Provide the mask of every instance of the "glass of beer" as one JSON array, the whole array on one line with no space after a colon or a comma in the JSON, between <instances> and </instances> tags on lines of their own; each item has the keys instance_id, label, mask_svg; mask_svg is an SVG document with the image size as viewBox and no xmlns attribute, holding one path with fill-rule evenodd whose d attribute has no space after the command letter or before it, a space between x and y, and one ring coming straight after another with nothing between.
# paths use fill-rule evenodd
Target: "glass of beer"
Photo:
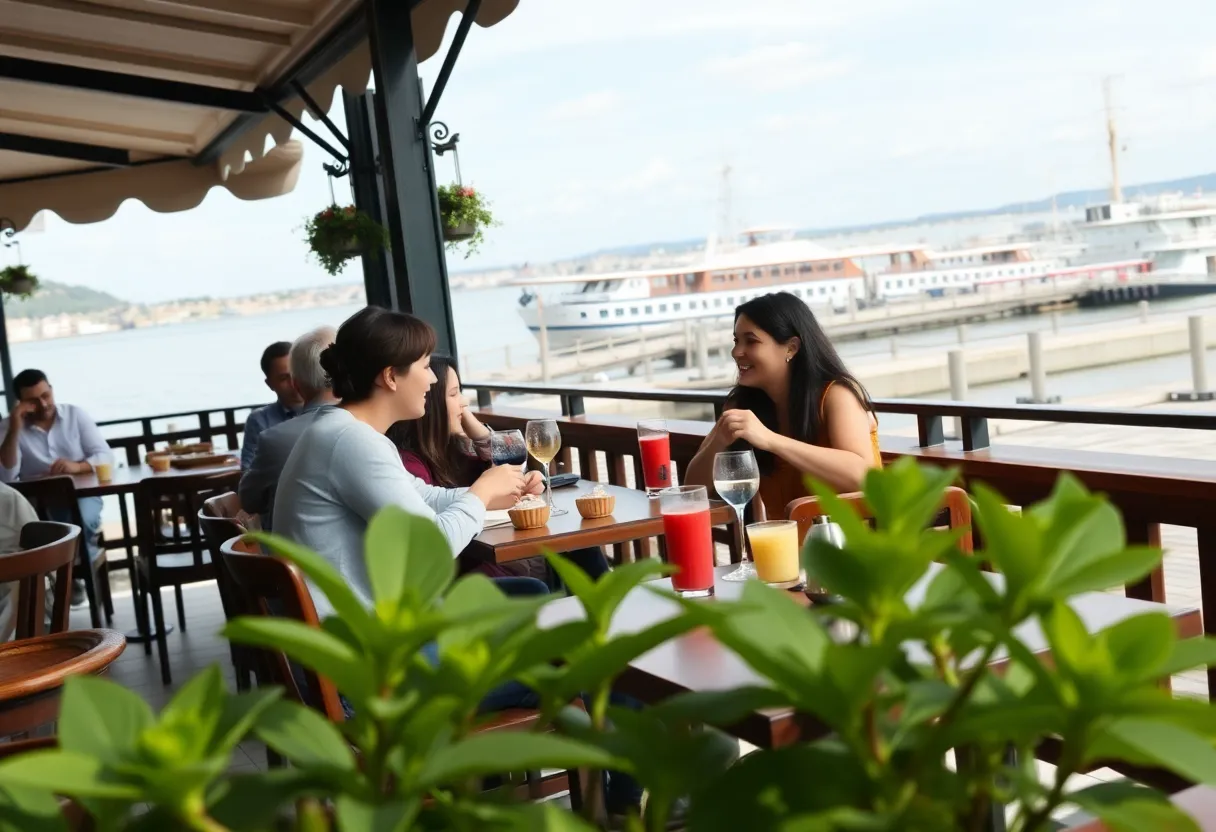
<instances>
[{"instance_id":1,"label":"glass of beer","mask_svg":"<svg viewBox=\"0 0 1216 832\"><path fill-rule=\"evenodd\" d=\"M709 502L707 490L704 486L681 486L664 490L659 495L660 509L664 530L668 562L678 570L672 577L673 590L685 597L702 597L712 595L714 590L714 561Z\"/></svg>"},{"instance_id":2,"label":"glass of beer","mask_svg":"<svg viewBox=\"0 0 1216 832\"><path fill-rule=\"evenodd\" d=\"M103 484L111 482L112 478L112 463L108 462L99 462L94 465L94 469L98 482Z\"/></svg>"},{"instance_id":3,"label":"glass of beer","mask_svg":"<svg viewBox=\"0 0 1216 832\"><path fill-rule=\"evenodd\" d=\"M799 543L796 522L791 520L778 520L751 524L747 526L747 534L750 545L752 558L758 578L768 584L783 587L791 587L800 583Z\"/></svg>"}]
</instances>

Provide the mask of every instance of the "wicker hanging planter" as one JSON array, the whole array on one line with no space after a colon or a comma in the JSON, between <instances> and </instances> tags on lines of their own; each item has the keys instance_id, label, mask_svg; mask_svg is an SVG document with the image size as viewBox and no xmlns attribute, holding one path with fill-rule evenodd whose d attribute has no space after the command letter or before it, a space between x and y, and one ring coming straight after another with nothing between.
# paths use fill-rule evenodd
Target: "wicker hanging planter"
<instances>
[{"instance_id":1,"label":"wicker hanging planter","mask_svg":"<svg viewBox=\"0 0 1216 832\"><path fill-rule=\"evenodd\" d=\"M489 209L489 202L471 187L455 184L438 187L438 199L444 240L450 250L462 244L466 246L465 258L477 251L484 240L483 229L498 224Z\"/></svg>"},{"instance_id":2,"label":"wicker hanging planter","mask_svg":"<svg viewBox=\"0 0 1216 832\"><path fill-rule=\"evenodd\" d=\"M305 227L306 237L312 254L329 274L336 275L348 260L366 253L375 255L390 245L388 231L365 213L356 209L353 205L341 207L333 204L307 220Z\"/></svg>"},{"instance_id":3,"label":"wicker hanging planter","mask_svg":"<svg viewBox=\"0 0 1216 832\"><path fill-rule=\"evenodd\" d=\"M38 278L25 265L7 266L0 271L0 293L7 295L25 298L31 297L37 290L39 286Z\"/></svg>"}]
</instances>

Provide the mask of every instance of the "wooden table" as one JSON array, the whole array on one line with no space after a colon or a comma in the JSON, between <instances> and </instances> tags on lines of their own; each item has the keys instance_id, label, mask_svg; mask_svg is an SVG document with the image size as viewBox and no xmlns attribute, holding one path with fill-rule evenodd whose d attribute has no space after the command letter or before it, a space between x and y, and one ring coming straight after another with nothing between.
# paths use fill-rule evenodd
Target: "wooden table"
<instances>
[{"instance_id":1,"label":"wooden table","mask_svg":"<svg viewBox=\"0 0 1216 832\"><path fill-rule=\"evenodd\" d=\"M619 690L651 704L683 692L724 690L767 683L735 653L718 642L709 630L701 628L669 641L633 661L617 681ZM1176 621L1180 637L1189 638L1202 634L1202 618L1199 608L1170 606L1103 593L1087 593L1073 599L1072 605L1091 633L1139 613L1165 610ZM824 729L815 718L786 708L759 710L729 730L736 736L760 747L777 747L820 736ZM625 597L613 621L612 632L625 633L641 631L677 614L678 605L640 587ZM547 626L584 617L581 604L575 597L553 601L541 609L540 621ZM715 596L704 603L739 598L744 584L721 580L734 566L716 567ZM1029 623L1017 632L1034 654L1047 654L1047 642L1036 624ZM929 582L927 578L909 593L909 601L917 604ZM810 604L802 592L789 592L791 603ZM934 563L929 578L942 568ZM670 589L669 579L656 584Z\"/></svg>"},{"instance_id":2,"label":"wooden table","mask_svg":"<svg viewBox=\"0 0 1216 832\"><path fill-rule=\"evenodd\" d=\"M565 515L551 517L546 525L537 529L518 531L508 523L485 530L473 540L468 551L475 556L501 563L539 555L546 551L565 552L583 548L609 545L663 535L663 528L658 499L649 499L644 491L580 480L575 485L553 490L554 507L568 510ZM604 518L584 520L575 507L575 498L592 490L597 484L616 499L613 515ZM711 523L715 526L732 525L737 521L733 508L721 501L711 501Z\"/></svg>"},{"instance_id":3,"label":"wooden table","mask_svg":"<svg viewBox=\"0 0 1216 832\"><path fill-rule=\"evenodd\" d=\"M227 473L239 470L239 461L234 454L232 463L225 465L202 466L195 468L172 468L165 472L157 472L146 464L112 469L112 477L109 482L101 483L94 472L72 475L73 484L79 497L118 495L134 493L139 483L145 479L181 476L202 476Z\"/></svg>"}]
</instances>

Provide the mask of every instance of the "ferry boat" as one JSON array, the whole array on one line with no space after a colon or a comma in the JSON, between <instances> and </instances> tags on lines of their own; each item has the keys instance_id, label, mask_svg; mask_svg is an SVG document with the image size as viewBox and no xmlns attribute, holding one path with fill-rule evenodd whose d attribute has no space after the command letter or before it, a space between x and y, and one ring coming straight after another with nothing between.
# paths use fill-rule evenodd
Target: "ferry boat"
<instances>
[{"instance_id":1,"label":"ferry boat","mask_svg":"<svg viewBox=\"0 0 1216 832\"><path fill-rule=\"evenodd\" d=\"M1165 281L1216 279L1216 201L1200 198L1189 198L1174 194L1149 200L1111 202L1086 208L1085 222L1076 226L1082 246L1077 255L1062 258L1065 265L1082 267L1094 264L1138 259L1148 263L1155 278Z\"/></svg>"},{"instance_id":2,"label":"ferry boat","mask_svg":"<svg viewBox=\"0 0 1216 832\"><path fill-rule=\"evenodd\" d=\"M922 245L888 245L832 250L808 240L764 241L761 229L742 233L747 244L735 250L715 253L711 242L701 259L666 268L571 276L527 277L513 282L525 288L520 298L521 314L530 330L538 334L543 327L551 346L565 346L687 321L732 318L736 306L756 296L776 291L788 291L819 311L841 311L888 302L971 292L983 287L1048 281L1056 263L1034 257L1030 245L1012 243L936 251ZM579 290L545 302L540 293L546 286L576 284Z\"/></svg>"}]
</instances>

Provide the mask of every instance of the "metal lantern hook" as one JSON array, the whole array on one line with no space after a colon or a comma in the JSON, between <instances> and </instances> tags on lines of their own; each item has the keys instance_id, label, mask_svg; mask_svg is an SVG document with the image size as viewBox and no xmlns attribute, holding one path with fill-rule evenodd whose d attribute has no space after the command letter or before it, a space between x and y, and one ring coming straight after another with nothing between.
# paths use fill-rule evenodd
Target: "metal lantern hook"
<instances>
[{"instance_id":1,"label":"metal lantern hook","mask_svg":"<svg viewBox=\"0 0 1216 832\"><path fill-rule=\"evenodd\" d=\"M457 145L460 138L460 133L451 133L446 123L439 121L430 123L429 130L432 145L432 149L437 156L442 156L449 151L453 152L457 185L463 186L461 175L458 150Z\"/></svg>"},{"instance_id":2,"label":"metal lantern hook","mask_svg":"<svg viewBox=\"0 0 1216 832\"><path fill-rule=\"evenodd\" d=\"M3 245L7 248L16 247L18 260L18 264L23 264L22 251L21 252L20 242L16 237L17 232L15 224L11 219L4 217L0 217L0 238L3 238Z\"/></svg>"}]
</instances>

